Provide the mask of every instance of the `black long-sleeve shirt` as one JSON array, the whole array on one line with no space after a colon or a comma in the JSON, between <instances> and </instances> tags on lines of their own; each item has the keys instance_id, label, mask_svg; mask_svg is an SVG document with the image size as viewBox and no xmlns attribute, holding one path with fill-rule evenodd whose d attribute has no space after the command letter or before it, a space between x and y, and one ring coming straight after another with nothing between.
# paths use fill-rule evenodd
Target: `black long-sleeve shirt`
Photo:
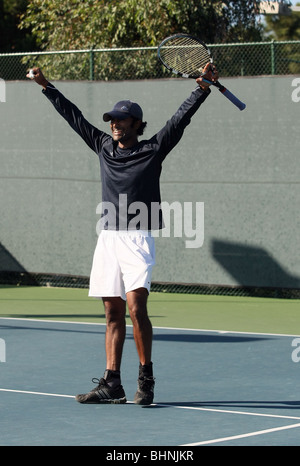
<instances>
[{"instance_id":1,"label":"black long-sleeve shirt","mask_svg":"<svg viewBox=\"0 0 300 466\"><path fill-rule=\"evenodd\" d=\"M204 92L200 87L196 88L167 122L163 128L150 139L140 141L134 146L129 149L121 149L111 136L98 129L87 121L78 108L50 83L43 92L60 114L86 143L99 157L101 172L102 189L103 229L122 230L132 229L153 230L162 228L163 224L161 212L159 207L161 202L160 187L160 177L163 161L168 154L180 140L186 127L190 122L192 117L211 91Z\"/></svg>"}]
</instances>

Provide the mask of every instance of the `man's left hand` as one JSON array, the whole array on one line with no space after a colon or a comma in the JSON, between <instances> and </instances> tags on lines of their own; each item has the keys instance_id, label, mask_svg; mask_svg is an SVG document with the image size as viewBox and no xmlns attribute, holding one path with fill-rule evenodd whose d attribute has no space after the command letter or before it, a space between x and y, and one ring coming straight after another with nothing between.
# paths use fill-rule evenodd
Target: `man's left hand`
<instances>
[{"instance_id":1,"label":"man's left hand","mask_svg":"<svg viewBox=\"0 0 300 466\"><path fill-rule=\"evenodd\" d=\"M204 90L206 90L212 85L204 81L204 79L214 82L218 81L219 77L219 74L215 66L210 63L208 63L205 67L203 71L203 73L200 77L196 79L196 81L200 87Z\"/></svg>"}]
</instances>

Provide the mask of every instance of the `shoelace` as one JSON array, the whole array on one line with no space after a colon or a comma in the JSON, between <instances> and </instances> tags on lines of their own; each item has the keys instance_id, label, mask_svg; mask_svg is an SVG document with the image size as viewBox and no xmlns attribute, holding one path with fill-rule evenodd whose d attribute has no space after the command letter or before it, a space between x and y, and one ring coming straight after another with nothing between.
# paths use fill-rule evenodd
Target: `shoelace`
<instances>
[{"instance_id":1,"label":"shoelace","mask_svg":"<svg viewBox=\"0 0 300 466\"><path fill-rule=\"evenodd\" d=\"M105 379L101 378L102 379L94 378L92 380L93 383L97 384L97 388L101 386L102 385L107 385L107 381L106 383Z\"/></svg>"}]
</instances>

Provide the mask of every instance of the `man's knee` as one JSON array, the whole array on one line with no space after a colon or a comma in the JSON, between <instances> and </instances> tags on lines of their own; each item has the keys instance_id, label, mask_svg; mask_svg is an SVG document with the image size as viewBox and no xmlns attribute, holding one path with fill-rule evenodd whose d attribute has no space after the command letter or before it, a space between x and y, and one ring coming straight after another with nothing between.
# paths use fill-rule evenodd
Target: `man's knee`
<instances>
[{"instance_id":1,"label":"man's knee","mask_svg":"<svg viewBox=\"0 0 300 466\"><path fill-rule=\"evenodd\" d=\"M140 288L127 293L127 301L129 314L133 324L137 322L142 322L146 319L148 319L147 305L148 291L146 288Z\"/></svg>"},{"instance_id":2,"label":"man's knee","mask_svg":"<svg viewBox=\"0 0 300 466\"><path fill-rule=\"evenodd\" d=\"M106 319L107 323L118 322L124 319L125 317L126 309L126 305L125 300L124 302L122 298L117 297L114 297L110 298L103 298L103 301Z\"/></svg>"}]
</instances>

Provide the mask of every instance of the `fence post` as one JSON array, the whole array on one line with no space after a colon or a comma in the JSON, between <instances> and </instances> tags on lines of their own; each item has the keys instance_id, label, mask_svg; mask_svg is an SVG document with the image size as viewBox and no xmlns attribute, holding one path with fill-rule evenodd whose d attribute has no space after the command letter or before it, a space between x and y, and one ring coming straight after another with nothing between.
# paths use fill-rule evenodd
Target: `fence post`
<instances>
[{"instance_id":1,"label":"fence post","mask_svg":"<svg viewBox=\"0 0 300 466\"><path fill-rule=\"evenodd\" d=\"M242 58L241 63L241 76L244 76L244 58Z\"/></svg>"},{"instance_id":2,"label":"fence post","mask_svg":"<svg viewBox=\"0 0 300 466\"><path fill-rule=\"evenodd\" d=\"M92 82L94 79L94 49L93 51L94 47L93 45L92 48L91 47L89 55L90 59L90 74L89 78Z\"/></svg>"},{"instance_id":3,"label":"fence post","mask_svg":"<svg viewBox=\"0 0 300 466\"><path fill-rule=\"evenodd\" d=\"M271 42L271 74L274 75L275 75L275 44L273 39Z\"/></svg>"}]
</instances>

